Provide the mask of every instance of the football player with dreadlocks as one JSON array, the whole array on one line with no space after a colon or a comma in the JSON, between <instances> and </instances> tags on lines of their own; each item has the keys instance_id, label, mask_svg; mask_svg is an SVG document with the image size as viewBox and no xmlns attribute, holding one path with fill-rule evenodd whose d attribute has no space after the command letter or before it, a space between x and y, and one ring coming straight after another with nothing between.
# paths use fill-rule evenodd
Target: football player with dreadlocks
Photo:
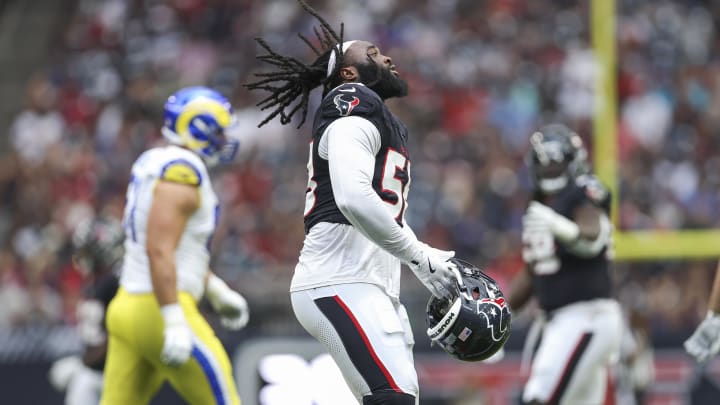
<instances>
[{"instance_id":1,"label":"football player with dreadlocks","mask_svg":"<svg viewBox=\"0 0 720 405\"><path fill-rule=\"evenodd\" d=\"M306 3L300 0L301 6L318 20L322 26L315 32L323 48L318 50L306 37L300 36L319 55L311 65L276 53L261 38L257 41L269 53L258 58L278 67L278 71L260 74L261 80L247 85L251 89L271 92L259 105L272 111L260 126L279 114L282 123L287 124L296 112L301 111L300 126L304 122L310 93L314 88L322 87L323 97L314 119L310 144L304 217L306 236L290 287L292 304L296 317L306 330L325 346L340 368L347 383L359 402L366 404L410 405L418 403L418 383L412 353L414 341L406 310L399 300L401 262L405 263L436 297L448 297L454 282L453 269L456 265L448 261L455 253L435 249L417 240L404 218L410 181L410 158L407 149L408 129L389 110L383 100L407 95L408 86L401 78L391 58L382 54L378 46L363 40L343 41L342 26L339 35Z\"/></svg>"},{"instance_id":2,"label":"football player with dreadlocks","mask_svg":"<svg viewBox=\"0 0 720 405\"><path fill-rule=\"evenodd\" d=\"M95 404L99 403L102 386L102 375L107 349L107 334L105 326L105 310L118 289L118 280L117 271L123 255L123 229L119 222L110 217L100 216L82 222L75 228L72 239L73 258L84 279L83 297L77 307L77 331L84 345L84 351L81 356L68 356L54 362L49 373L50 382L59 390L66 391L64 404L69 405L80 405Z\"/></svg>"},{"instance_id":3,"label":"football player with dreadlocks","mask_svg":"<svg viewBox=\"0 0 720 405\"><path fill-rule=\"evenodd\" d=\"M535 187L535 194L523 218L523 258L527 267L512 283L509 301L512 310L519 310L534 294L546 321L542 330L541 342L533 359L529 378L523 393L523 400L529 404L601 404L605 399L609 365L617 358L622 331L622 317L619 305L611 296L610 262L608 256L611 248L610 193L589 170L586 159L587 153L579 136L564 125L554 124L542 127L530 136L529 164Z\"/></svg>"}]
</instances>

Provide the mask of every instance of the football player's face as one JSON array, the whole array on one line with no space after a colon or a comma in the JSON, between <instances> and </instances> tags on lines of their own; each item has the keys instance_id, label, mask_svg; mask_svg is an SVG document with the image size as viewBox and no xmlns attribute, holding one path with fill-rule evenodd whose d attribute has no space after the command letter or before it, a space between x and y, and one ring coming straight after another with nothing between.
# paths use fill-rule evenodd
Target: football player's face
<instances>
[{"instance_id":1,"label":"football player's face","mask_svg":"<svg viewBox=\"0 0 720 405\"><path fill-rule=\"evenodd\" d=\"M399 77L396 67L392 62L392 59L388 56L381 54L379 49L377 46L370 44L366 49L366 55L367 59L376 65L388 70L396 77Z\"/></svg>"},{"instance_id":2,"label":"football player's face","mask_svg":"<svg viewBox=\"0 0 720 405\"><path fill-rule=\"evenodd\" d=\"M406 96L408 92L408 86L406 82L400 78L395 66L390 57L383 55L375 45L368 43L363 43L358 47L364 49L365 53L365 58L353 65L357 68L361 83L365 84L373 90L383 99Z\"/></svg>"},{"instance_id":3,"label":"football player's face","mask_svg":"<svg viewBox=\"0 0 720 405\"><path fill-rule=\"evenodd\" d=\"M366 41L357 40L348 48L344 55L345 64L348 66L353 66L369 64L373 64L378 67L382 67L388 69L397 77L398 73L395 66L392 62L392 59L388 56L381 54L380 49L370 42Z\"/></svg>"},{"instance_id":4,"label":"football player's face","mask_svg":"<svg viewBox=\"0 0 720 405\"><path fill-rule=\"evenodd\" d=\"M531 143L534 151L535 169L536 173L539 178L556 178L564 175L567 164L565 160L565 155L562 144L556 141L543 141L532 138Z\"/></svg>"},{"instance_id":5,"label":"football player's face","mask_svg":"<svg viewBox=\"0 0 720 405\"><path fill-rule=\"evenodd\" d=\"M565 174L566 165L564 162L556 161L552 161L544 165L538 165L536 169L539 178L550 178L548 179L556 178L561 176Z\"/></svg>"}]
</instances>

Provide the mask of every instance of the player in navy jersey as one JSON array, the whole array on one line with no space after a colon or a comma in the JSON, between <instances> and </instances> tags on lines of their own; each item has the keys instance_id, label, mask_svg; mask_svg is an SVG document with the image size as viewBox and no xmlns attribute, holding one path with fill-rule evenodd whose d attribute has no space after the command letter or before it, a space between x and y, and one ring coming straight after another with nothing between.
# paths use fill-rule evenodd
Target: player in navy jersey
<instances>
[{"instance_id":1,"label":"player in navy jersey","mask_svg":"<svg viewBox=\"0 0 720 405\"><path fill-rule=\"evenodd\" d=\"M279 114L282 123L289 123L296 112L301 111L300 126L304 122L309 94L316 87L323 88L323 97L314 119L310 143L304 217L306 236L290 288L292 303L297 319L310 334L326 346L358 401L364 404L416 405L419 391L412 350L414 341L406 310L399 300L401 262L405 263L435 297L449 296L454 280L452 271L455 265L448 261L455 253L435 249L419 241L404 219L411 176L411 160L407 147L408 131L404 124L391 113L383 101L389 98L406 96L407 88L390 57L383 55L376 45L363 40L345 41L318 14L303 2L298 2L321 22L321 29L317 31L322 50L311 45L318 55L317 60L307 66L295 59L278 55L262 40L257 40L269 54L259 58L280 67L280 71L262 74L266 78L247 85L251 90L268 90L271 94L259 106L273 109L260 126ZM299 104L291 105L300 96Z\"/></svg>"},{"instance_id":2,"label":"player in navy jersey","mask_svg":"<svg viewBox=\"0 0 720 405\"><path fill-rule=\"evenodd\" d=\"M527 266L513 282L509 302L513 310L519 310L534 295L546 321L538 350L533 359L530 376L523 393L523 401L528 404L601 404L605 399L609 367L617 358L622 331L622 315L618 303L612 298L609 257L611 248L610 193L589 170L586 151L579 136L564 125L552 124L543 127L531 135L529 161L535 188L533 197L523 218L523 258Z\"/></svg>"},{"instance_id":3,"label":"player in navy jersey","mask_svg":"<svg viewBox=\"0 0 720 405\"><path fill-rule=\"evenodd\" d=\"M112 218L100 216L80 223L75 229L72 242L74 251L74 258L84 278L83 297L77 307L77 332L84 345L84 351L81 356L70 356L57 360L51 368L49 376L53 385L60 390L66 390L65 405L78 405L95 404L99 402L102 385L102 376L107 350L107 332L105 326L105 318L106 308L118 289L118 281L117 268L122 259L124 234L120 223Z\"/></svg>"},{"instance_id":4,"label":"player in navy jersey","mask_svg":"<svg viewBox=\"0 0 720 405\"><path fill-rule=\"evenodd\" d=\"M703 363L709 360L717 354L720 350L720 264L719 262L716 272L710 296L708 300L708 310L706 316L693 333L684 343L685 350L699 362Z\"/></svg>"}]
</instances>

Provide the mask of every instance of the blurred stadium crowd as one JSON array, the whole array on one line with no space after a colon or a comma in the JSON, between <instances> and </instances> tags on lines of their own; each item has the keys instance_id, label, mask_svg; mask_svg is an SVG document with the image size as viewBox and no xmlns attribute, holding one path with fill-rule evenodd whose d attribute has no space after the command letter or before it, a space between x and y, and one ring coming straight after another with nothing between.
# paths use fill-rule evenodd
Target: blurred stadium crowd
<instances>
[{"instance_id":1,"label":"blurred stadium crowd","mask_svg":"<svg viewBox=\"0 0 720 405\"><path fill-rule=\"evenodd\" d=\"M232 98L237 109L242 155L236 164L218 173L217 181L222 201L221 229L215 239L215 270L247 296L252 308L250 333L292 333L298 330L290 311L287 289L303 236L302 213L309 124L299 129L272 124L256 129L264 114L253 105L259 100L241 88L260 67L253 38L262 35L280 51L311 57L295 32L309 33L313 22L293 1L211 0L81 0L49 53L50 63L28 81L25 106L6 130L8 150L0 158L0 328L39 324L72 324L82 278L72 264L69 236L80 219L99 213L121 216L130 164L141 151L160 141L161 112L165 97L181 86L206 83ZM520 267L520 219L529 198L530 186L524 159L528 134L541 123L563 121L578 131L591 148L594 66L589 42L587 1L370 0L366 2L320 0L310 2L331 21L345 21L345 37L369 39L392 57L402 76L410 82L411 97L390 102L412 132L413 180L408 219L420 237L435 246L455 249L458 255L483 266L504 285ZM620 181L620 220L623 229L670 229L719 227L720 198L720 44L713 29L720 18L720 4L700 1L619 0L618 65ZM665 262L618 264L617 278L620 297L642 316L657 341L678 345L704 312L713 262ZM409 307L423 308L426 295L420 284L408 276L404 288L420 294L404 294Z\"/></svg>"}]
</instances>

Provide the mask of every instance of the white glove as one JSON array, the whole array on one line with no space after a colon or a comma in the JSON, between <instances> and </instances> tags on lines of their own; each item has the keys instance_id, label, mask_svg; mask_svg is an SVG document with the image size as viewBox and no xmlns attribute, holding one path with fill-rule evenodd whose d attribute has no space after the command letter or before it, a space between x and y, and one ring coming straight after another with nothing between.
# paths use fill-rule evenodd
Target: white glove
<instances>
[{"instance_id":1,"label":"white glove","mask_svg":"<svg viewBox=\"0 0 720 405\"><path fill-rule=\"evenodd\" d=\"M705 362L720 351L720 315L709 310L706 318L700 323L691 337L684 342L684 349L699 362Z\"/></svg>"},{"instance_id":2,"label":"white glove","mask_svg":"<svg viewBox=\"0 0 720 405\"><path fill-rule=\"evenodd\" d=\"M547 226L555 237L562 242L566 243L575 242L578 238L580 234L580 230L577 224L564 216L559 214L549 207L537 201L532 201L529 206L523 219L523 225L530 227L536 227Z\"/></svg>"},{"instance_id":3,"label":"white glove","mask_svg":"<svg viewBox=\"0 0 720 405\"><path fill-rule=\"evenodd\" d=\"M522 224L523 234L528 233L546 232L552 234L550 223L547 219L541 216L535 215L530 213L529 207L528 209L522 218Z\"/></svg>"},{"instance_id":4,"label":"white glove","mask_svg":"<svg viewBox=\"0 0 720 405\"><path fill-rule=\"evenodd\" d=\"M241 329L247 325L249 318L249 310L247 302L242 295L230 288L223 280L211 273L208 279L206 293L206 297L215 311L220 315L222 324L226 329L237 330Z\"/></svg>"},{"instance_id":5,"label":"white glove","mask_svg":"<svg viewBox=\"0 0 720 405\"><path fill-rule=\"evenodd\" d=\"M452 270L457 270L457 266L448 260L455 256L455 251L445 251L433 248L423 243L422 256L416 260L411 261L408 265L417 277L433 295L439 298L445 298L450 297L457 281L455 276Z\"/></svg>"},{"instance_id":6,"label":"white glove","mask_svg":"<svg viewBox=\"0 0 720 405\"><path fill-rule=\"evenodd\" d=\"M179 303L163 305L160 309L164 320L164 340L161 355L161 361L167 365L175 367L180 366L187 362L191 354L193 345L192 340L192 333L183 313L182 308Z\"/></svg>"},{"instance_id":7,"label":"white glove","mask_svg":"<svg viewBox=\"0 0 720 405\"><path fill-rule=\"evenodd\" d=\"M49 369L48 378L53 387L59 391L63 391L67 389L67 387L78 371L85 367L82 362L79 356L74 355L70 356L64 357L55 361Z\"/></svg>"}]
</instances>

